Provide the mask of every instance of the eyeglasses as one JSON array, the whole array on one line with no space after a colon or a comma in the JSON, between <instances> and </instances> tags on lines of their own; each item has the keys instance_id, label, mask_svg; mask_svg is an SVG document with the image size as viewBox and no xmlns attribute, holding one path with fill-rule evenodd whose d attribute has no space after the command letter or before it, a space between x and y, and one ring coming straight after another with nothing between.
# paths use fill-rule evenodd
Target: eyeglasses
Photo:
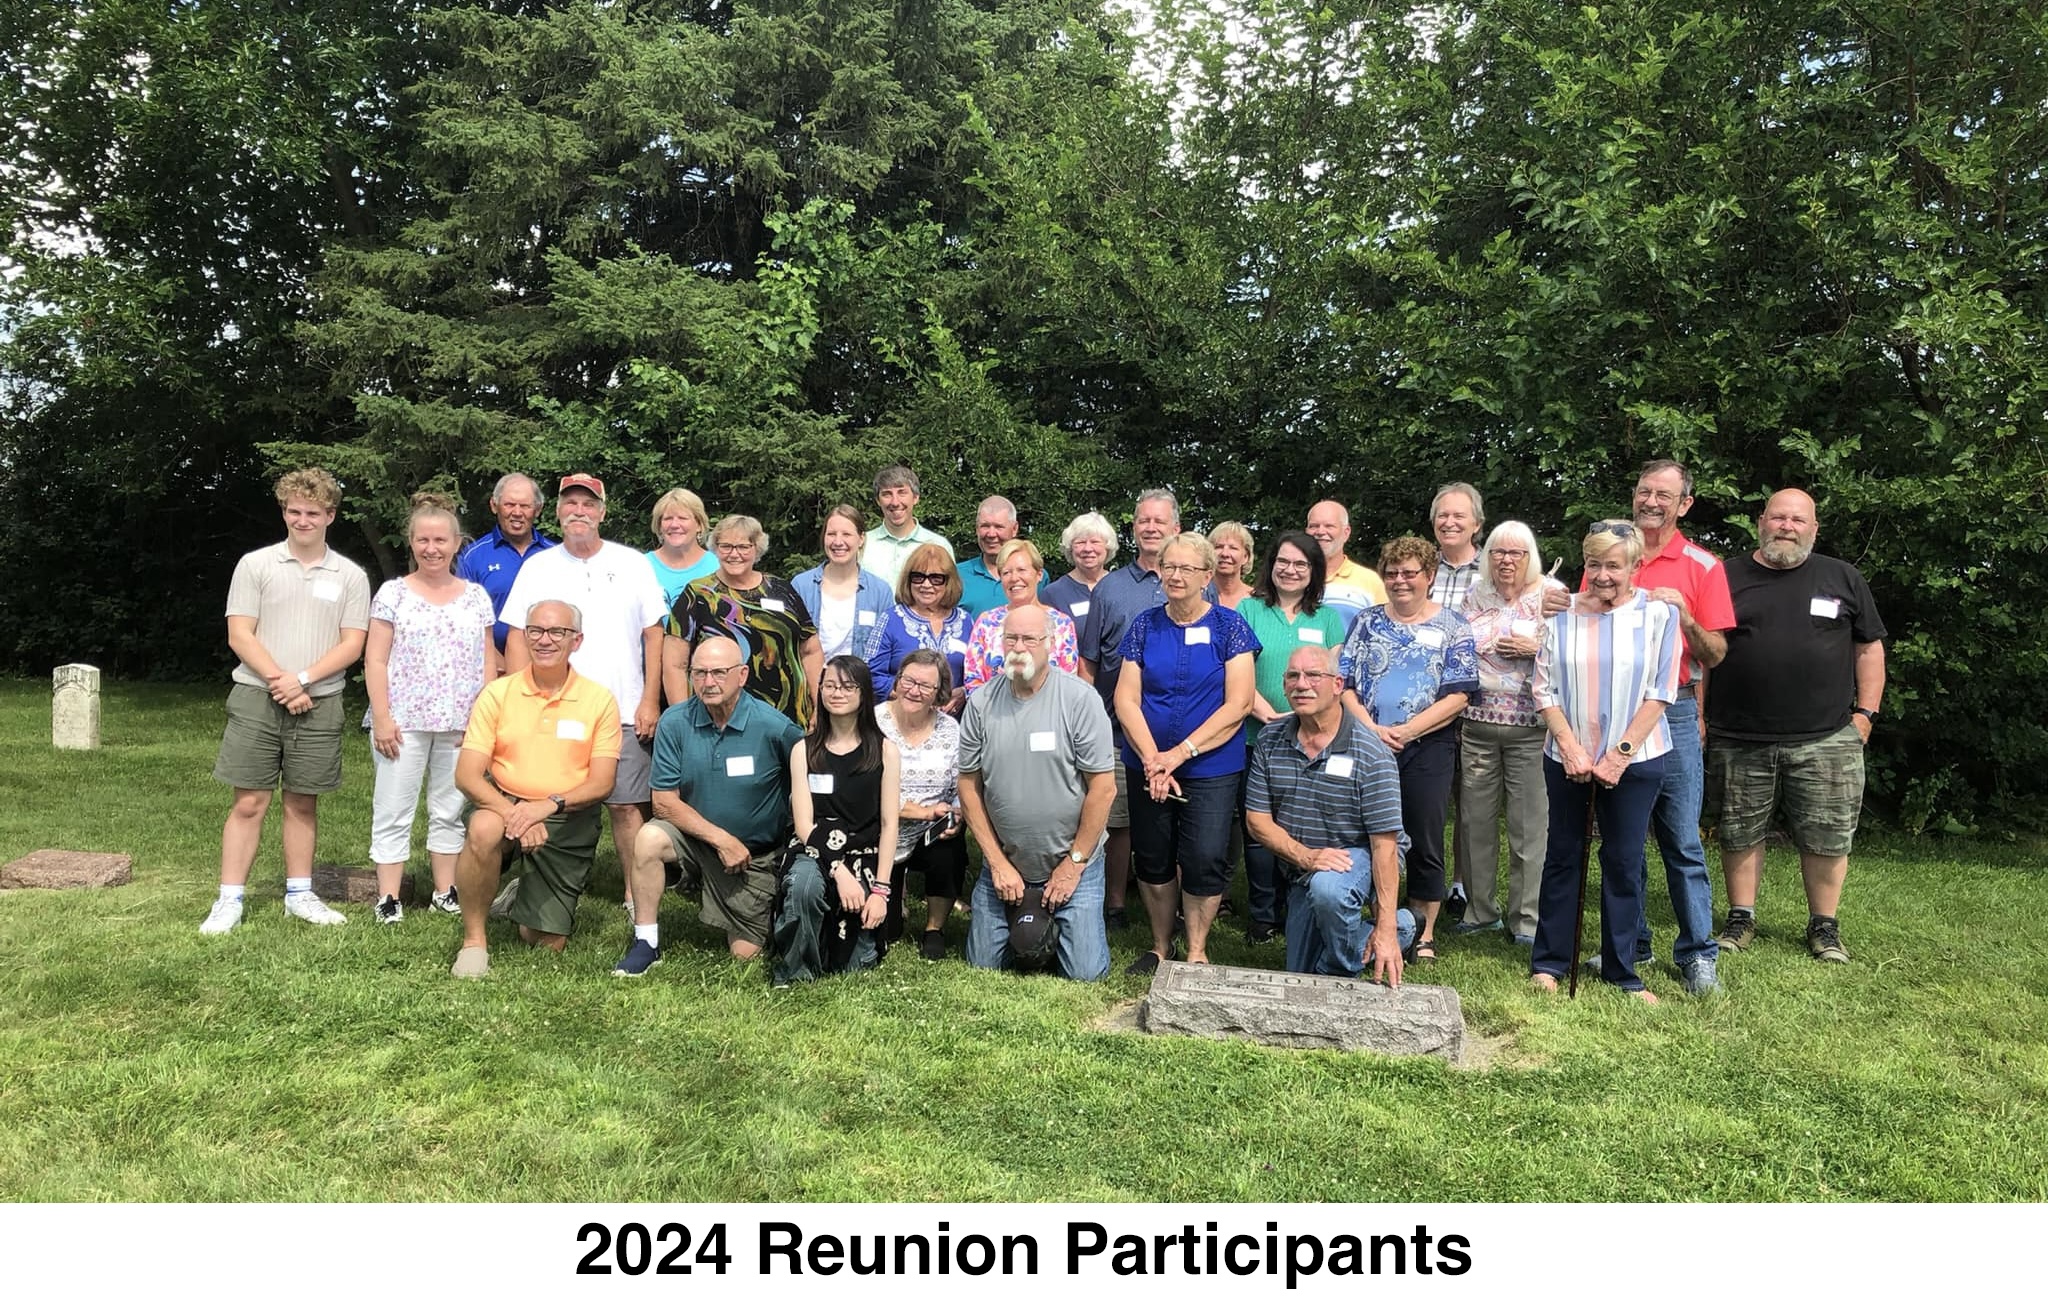
<instances>
[{"instance_id":1,"label":"eyeglasses","mask_svg":"<svg viewBox=\"0 0 2048 1309\"><path fill-rule=\"evenodd\" d=\"M899 677L896 684L902 695L909 697L914 695L918 697L935 697L938 690L936 682L927 682L906 677Z\"/></svg>"},{"instance_id":2,"label":"eyeglasses","mask_svg":"<svg viewBox=\"0 0 2048 1309\"><path fill-rule=\"evenodd\" d=\"M565 642L577 634L577 629L562 627L550 627L528 626L523 629L529 643L540 643L543 639L556 643Z\"/></svg>"},{"instance_id":3,"label":"eyeglasses","mask_svg":"<svg viewBox=\"0 0 2048 1309\"><path fill-rule=\"evenodd\" d=\"M949 580L946 573L910 571L906 576L911 585L923 585L942 586Z\"/></svg>"},{"instance_id":4,"label":"eyeglasses","mask_svg":"<svg viewBox=\"0 0 2048 1309\"><path fill-rule=\"evenodd\" d=\"M692 678L699 679L722 680L744 665L736 665L718 667L694 667L690 670Z\"/></svg>"},{"instance_id":5,"label":"eyeglasses","mask_svg":"<svg viewBox=\"0 0 2048 1309\"><path fill-rule=\"evenodd\" d=\"M1402 570L1389 570L1383 574L1384 580L1389 581L1414 581L1424 576L1424 571L1418 568Z\"/></svg>"},{"instance_id":6,"label":"eyeglasses","mask_svg":"<svg viewBox=\"0 0 2048 1309\"><path fill-rule=\"evenodd\" d=\"M1310 561L1300 560L1275 559L1272 564L1272 572L1305 573L1311 569Z\"/></svg>"},{"instance_id":7,"label":"eyeglasses","mask_svg":"<svg viewBox=\"0 0 2048 1309\"><path fill-rule=\"evenodd\" d=\"M715 551L721 554L740 554L754 551L756 547L755 543L748 541L746 542L718 542L714 547Z\"/></svg>"},{"instance_id":8,"label":"eyeglasses","mask_svg":"<svg viewBox=\"0 0 2048 1309\"><path fill-rule=\"evenodd\" d=\"M1288 670L1283 675L1283 683L1288 684L1310 683L1320 680L1338 680L1338 675L1327 672L1311 671L1300 671Z\"/></svg>"},{"instance_id":9,"label":"eyeglasses","mask_svg":"<svg viewBox=\"0 0 2048 1309\"><path fill-rule=\"evenodd\" d=\"M1005 632L1001 639L1004 646L1015 645L1043 645L1048 638L1043 634L1038 635L1009 633Z\"/></svg>"},{"instance_id":10,"label":"eyeglasses","mask_svg":"<svg viewBox=\"0 0 2048 1309\"><path fill-rule=\"evenodd\" d=\"M845 694L858 694L858 689L853 683L842 681L826 681L820 683L820 693Z\"/></svg>"},{"instance_id":11,"label":"eyeglasses","mask_svg":"<svg viewBox=\"0 0 2048 1309\"><path fill-rule=\"evenodd\" d=\"M1528 557L1528 551L1515 549L1495 548L1488 551L1490 557L1497 559L1518 561Z\"/></svg>"},{"instance_id":12,"label":"eyeglasses","mask_svg":"<svg viewBox=\"0 0 2048 1309\"><path fill-rule=\"evenodd\" d=\"M1210 567L1198 565L1172 564L1162 564L1158 571L1163 576L1182 576L1197 575L1213 571Z\"/></svg>"},{"instance_id":13,"label":"eyeglasses","mask_svg":"<svg viewBox=\"0 0 2048 1309\"><path fill-rule=\"evenodd\" d=\"M1611 535L1624 539L1635 536L1637 530L1632 521L1621 519L1609 519L1593 523L1588 530L1588 535Z\"/></svg>"}]
</instances>

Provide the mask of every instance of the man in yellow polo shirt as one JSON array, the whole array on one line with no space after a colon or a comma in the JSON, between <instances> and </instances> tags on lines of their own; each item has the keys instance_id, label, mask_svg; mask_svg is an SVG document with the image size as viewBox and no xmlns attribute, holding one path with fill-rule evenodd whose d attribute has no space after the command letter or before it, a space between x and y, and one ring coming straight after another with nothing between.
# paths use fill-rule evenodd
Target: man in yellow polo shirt
<instances>
[{"instance_id":1,"label":"man in yellow polo shirt","mask_svg":"<svg viewBox=\"0 0 2048 1309\"><path fill-rule=\"evenodd\" d=\"M458 978L481 978L489 973L486 925L507 855L519 855L527 864L509 911L524 942L559 951L566 945L577 900L585 889L601 826L602 803L614 786L621 744L620 712L610 690L570 668L570 656L582 642L581 613L569 603L549 600L530 606L523 633L532 660L524 670L489 683L474 704L456 770L456 783L473 805L456 875L465 932L451 974Z\"/></svg>"}]
</instances>

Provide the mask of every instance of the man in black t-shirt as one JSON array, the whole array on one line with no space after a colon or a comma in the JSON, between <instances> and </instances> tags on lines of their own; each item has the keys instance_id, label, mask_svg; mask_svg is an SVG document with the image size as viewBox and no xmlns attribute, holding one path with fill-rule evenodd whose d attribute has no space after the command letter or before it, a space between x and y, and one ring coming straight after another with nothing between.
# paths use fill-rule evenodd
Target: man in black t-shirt
<instances>
[{"instance_id":1,"label":"man in black t-shirt","mask_svg":"<svg viewBox=\"0 0 2048 1309\"><path fill-rule=\"evenodd\" d=\"M1799 855L1809 910L1807 946L1817 960L1846 963L1836 917L1864 789L1863 751L1878 713L1885 681L1884 628L1862 573L1842 560L1812 553L1818 529L1814 501L1803 491L1787 488L1770 497L1760 523L1760 549L1726 564L1737 626L1727 633L1727 656L1707 681L1706 815L1717 828L1731 912L1719 939L1723 949L1742 950L1757 937L1755 906L1768 828L1780 807Z\"/></svg>"}]
</instances>

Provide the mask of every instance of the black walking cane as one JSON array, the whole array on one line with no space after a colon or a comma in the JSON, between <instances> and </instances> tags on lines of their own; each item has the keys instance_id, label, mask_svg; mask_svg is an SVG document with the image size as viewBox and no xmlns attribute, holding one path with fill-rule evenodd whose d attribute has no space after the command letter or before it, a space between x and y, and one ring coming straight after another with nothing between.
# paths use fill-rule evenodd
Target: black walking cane
<instances>
[{"instance_id":1,"label":"black walking cane","mask_svg":"<svg viewBox=\"0 0 2048 1309\"><path fill-rule=\"evenodd\" d=\"M1582 943L1587 882L1589 881L1595 818L1595 800L1599 783L1596 777L1589 788L1586 808L1585 829L1580 866L1568 992L1568 999L1575 999L1582 954Z\"/></svg>"}]
</instances>

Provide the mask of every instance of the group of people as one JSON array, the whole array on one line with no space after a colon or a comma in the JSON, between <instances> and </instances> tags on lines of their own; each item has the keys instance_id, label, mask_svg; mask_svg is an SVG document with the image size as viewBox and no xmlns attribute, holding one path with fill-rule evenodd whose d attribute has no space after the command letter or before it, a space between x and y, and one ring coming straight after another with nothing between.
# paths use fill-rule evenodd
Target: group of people
<instances>
[{"instance_id":1,"label":"group of people","mask_svg":"<svg viewBox=\"0 0 2048 1309\"><path fill-rule=\"evenodd\" d=\"M536 530L546 499L533 478L508 473L490 496L495 526L466 548L452 503L416 496L407 531L413 569L378 588L325 543L340 488L317 468L277 482L288 540L242 558L230 589L227 627L238 663L216 775L237 793L223 836L221 892L201 931L232 931L272 793L284 792L285 913L319 925L344 921L310 889L316 797L339 786L342 678L363 657L376 780L371 845L382 921L394 923L422 786L435 909L463 917L455 976L487 974L491 917L509 918L526 943L562 949L608 813L632 928L617 974L638 977L660 962L662 896L689 896L737 959L766 953L777 985L874 965L905 933L905 883L922 882L921 956L942 959L952 907L970 903L969 964L1043 966L1080 980L1105 976L1134 879L1151 939L1126 970L1146 974L1177 953L1202 963L1242 851L1248 943L1284 938L1289 970L1398 981L1451 934L1502 931L1529 951L1531 984L1553 990L1574 966L1588 848L1597 821L1601 870L1598 976L1650 1004L1645 843L1655 834L1676 919L1673 962L1688 993L1717 990L1719 951L1753 944L1763 839L1780 818L1800 850L1814 957L1846 962L1836 915L1862 796L1862 748L1881 708L1884 627L1854 566L1815 553L1815 504L1795 488L1768 498L1755 552L1724 564L1678 531L1693 497L1686 469L1658 459L1637 477L1631 516L1591 524L1576 595L1545 570L1527 524L1486 525L1480 490L1451 482L1429 506L1430 534L1387 541L1372 568L1350 557L1348 511L1327 500L1261 550L1243 523L1186 533L1171 491L1144 491L1133 506L1130 562L1107 518L1083 513L1060 534L1069 571L1053 580L1007 498L982 500L968 557L917 519L917 476L899 465L876 477L877 525L848 503L825 515L818 565L787 580L760 568L771 542L750 516L710 519L700 497L677 487L654 504L649 552L605 540L606 485L576 472L557 485L558 542ZM1701 820L1718 832L1730 912L1716 935Z\"/></svg>"}]
</instances>

